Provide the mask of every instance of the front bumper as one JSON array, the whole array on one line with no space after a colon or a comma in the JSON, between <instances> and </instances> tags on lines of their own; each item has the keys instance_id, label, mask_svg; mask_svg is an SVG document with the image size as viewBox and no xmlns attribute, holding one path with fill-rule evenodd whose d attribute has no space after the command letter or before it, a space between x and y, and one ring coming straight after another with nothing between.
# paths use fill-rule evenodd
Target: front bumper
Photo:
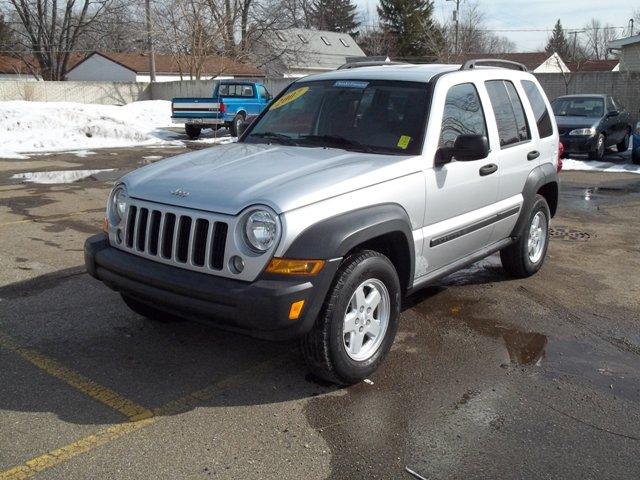
<instances>
[{"instance_id":1,"label":"front bumper","mask_svg":"<svg viewBox=\"0 0 640 480\"><path fill-rule=\"evenodd\" d=\"M565 154L587 154L595 150L597 145L597 137L579 136L574 136L564 135L559 138L564 147Z\"/></svg>"},{"instance_id":2,"label":"front bumper","mask_svg":"<svg viewBox=\"0 0 640 480\"><path fill-rule=\"evenodd\" d=\"M201 273L166 265L133 255L110 246L105 234L100 234L86 239L84 251L87 272L111 288L157 308L185 318L206 322L224 328L262 338L277 340L285 340L303 335L311 329L323 303L334 275L339 265L339 260L327 261L322 271L315 277L289 277L264 275L253 282L245 282ZM288 319L291 303L305 299L305 304L300 318L294 321Z\"/></svg>"}]
</instances>

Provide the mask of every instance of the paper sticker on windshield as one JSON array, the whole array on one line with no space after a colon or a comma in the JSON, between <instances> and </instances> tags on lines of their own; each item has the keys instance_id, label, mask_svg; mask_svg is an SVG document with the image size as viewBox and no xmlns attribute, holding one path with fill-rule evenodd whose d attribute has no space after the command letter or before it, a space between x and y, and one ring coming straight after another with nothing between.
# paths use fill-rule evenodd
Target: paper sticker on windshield
<instances>
[{"instance_id":1,"label":"paper sticker on windshield","mask_svg":"<svg viewBox=\"0 0 640 480\"><path fill-rule=\"evenodd\" d=\"M412 140L412 137L406 135L402 135L399 140L396 146L402 149L407 149L411 140Z\"/></svg>"},{"instance_id":2,"label":"paper sticker on windshield","mask_svg":"<svg viewBox=\"0 0 640 480\"><path fill-rule=\"evenodd\" d=\"M361 81L357 81L339 80L341 81L336 81L333 85L334 87L349 88L364 89L368 86L369 82Z\"/></svg>"},{"instance_id":3,"label":"paper sticker on windshield","mask_svg":"<svg viewBox=\"0 0 640 480\"><path fill-rule=\"evenodd\" d=\"M288 93L283 96L273 104L270 108L270 110L276 109L296 100L306 93L309 89L309 87L302 87L292 91Z\"/></svg>"}]
</instances>

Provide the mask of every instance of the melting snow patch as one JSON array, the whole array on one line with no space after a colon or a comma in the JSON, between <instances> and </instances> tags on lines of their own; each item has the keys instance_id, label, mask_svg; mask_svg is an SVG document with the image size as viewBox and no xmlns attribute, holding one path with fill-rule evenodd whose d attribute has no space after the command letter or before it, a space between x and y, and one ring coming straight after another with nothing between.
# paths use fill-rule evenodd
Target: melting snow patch
<instances>
[{"instance_id":1,"label":"melting snow patch","mask_svg":"<svg viewBox=\"0 0 640 480\"><path fill-rule=\"evenodd\" d=\"M640 173L640 165L629 163L617 163L602 161L591 161L571 159L563 159L563 170L597 171L617 173Z\"/></svg>"},{"instance_id":2,"label":"melting snow patch","mask_svg":"<svg viewBox=\"0 0 640 480\"><path fill-rule=\"evenodd\" d=\"M146 160L158 160L163 158L162 156L158 155L152 155L148 156L143 156L142 158Z\"/></svg>"},{"instance_id":3,"label":"melting snow patch","mask_svg":"<svg viewBox=\"0 0 640 480\"><path fill-rule=\"evenodd\" d=\"M40 102L16 101L0 102L0 156L4 158L21 153L36 152L71 151L81 154L88 153L85 149L112 147L126 147L136 145L171 145L178 137L175 133L160 129L171 125L171 102L162 100L136 102L122 106L60 102Z\"/></svg>"},{"instance_id":4,"label":"melting snow patch","mask_svg":"<svg viewBox=\"0 0 640 480\"><path fill-rule=\"evenodd\" d=\"M90 177L92 175L100 173L113 171L115 169L99 169L95 170L72 170L60 171L38 172L30 172L15 174L10 178L20 180L24 182L43 184L59 184L70 183Z\"/></svg>"}]
</instances>

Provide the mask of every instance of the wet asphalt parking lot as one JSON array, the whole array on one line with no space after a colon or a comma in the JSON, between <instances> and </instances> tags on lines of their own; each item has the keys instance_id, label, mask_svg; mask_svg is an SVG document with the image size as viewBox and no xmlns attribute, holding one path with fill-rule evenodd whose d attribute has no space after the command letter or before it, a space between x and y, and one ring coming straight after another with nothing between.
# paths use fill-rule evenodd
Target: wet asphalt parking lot
<instances>
[{"instance_id":1,"label":"wet asphalt parking lot","mask_svg":"<svg viewBox=\"0 0 640 480\"><path fill-rule=\"evenodd\" d=\"M100 150L86 157L67 153L34 156L21 160L0 160L0 479L36 478L67 479L105 478L344 479L409 479L405 466L430 479L471 478L639 478L640 466L640 174L566 172L547 261L538 275L524 281L506 278L495 255L415 295L405 301L398 338L386 362L369 382L344 389L318 383L308 376L295 344L268 343L189 322L157 324L128 311L118 295L85 274L81 258L84 238L99 230L106 197L114 179L132 168L201 146L193 143L185 147ZM71 184L35 185L10 178L19 172L115 168Z\"/></svg>"}]
</instances>

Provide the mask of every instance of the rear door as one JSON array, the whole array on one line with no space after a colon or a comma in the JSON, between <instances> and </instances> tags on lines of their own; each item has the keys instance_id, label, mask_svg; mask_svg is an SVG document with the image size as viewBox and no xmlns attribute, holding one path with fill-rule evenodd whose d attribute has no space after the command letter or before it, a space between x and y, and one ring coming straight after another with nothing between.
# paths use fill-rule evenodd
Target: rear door
<instances>
[{"instance_id":1,"label":"rear door","mask_svg":"<svg viewBox=\"0 0 640 480\"><path fill-rule=\"evenodd\" d=\"M527 115L522 99L525 95L519 81L506 79L487 80L485 84L497 125L500 144L496 146L495 159L500 171L500 181L498 189L498 201L508 206L502 218L495 223L491 236L492 241L498 241L509 236L517 220L520 207L523 201L522 193L526 181L530 172L539 165L544 150L545 155L549 156L547 141L541 142L538 135L532 135L531 122Z\"/></svg>"}]
</instances>

